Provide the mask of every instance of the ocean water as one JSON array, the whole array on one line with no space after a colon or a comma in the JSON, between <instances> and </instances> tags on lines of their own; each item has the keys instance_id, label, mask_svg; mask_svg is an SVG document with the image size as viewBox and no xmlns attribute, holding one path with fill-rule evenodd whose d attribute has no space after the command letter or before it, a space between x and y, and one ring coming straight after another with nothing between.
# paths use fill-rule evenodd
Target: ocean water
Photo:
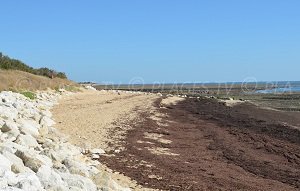
<instances>
[{"instance_id":1,"label":"ocean water","mask_svg":"<svg viewBox=\"0 0 300 191\"><path fill-rule=\"evenodd\" d=\"M255 93L261 93L265 94L272 93L287 93L300 92L300 86L295 86L297 87L291 87L279 88L269 89L263 90L259 90Z\"/></svg>"}]
</instances>

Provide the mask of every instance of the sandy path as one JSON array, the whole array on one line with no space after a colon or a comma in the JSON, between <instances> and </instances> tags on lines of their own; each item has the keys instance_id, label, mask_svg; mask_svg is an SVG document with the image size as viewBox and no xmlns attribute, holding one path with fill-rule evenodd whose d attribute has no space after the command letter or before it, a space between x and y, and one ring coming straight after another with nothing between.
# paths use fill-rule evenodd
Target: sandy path
<instances>
[{"instance_id":1,"label":"sandy path","mask_svg":"<svg viewBox=\"0 0 300 191\"><path fill-rule=\"evenodd\" d=\"M70 142L78 146L83 147L101 148L107 151L114 149L119 145L118 143L124 136L125 131L129 129L129 126L122 126L118 124L124 124L128 121L139 120L137 117L140 110L143 111L151 109L153 103L158 97L155 95L135 94L127 93L121 93L102 91L83 91L85 92L78 93L62 98L59 104L52 110L55 119L57 123L56 127L62 132L68 135Z\"/></svg>"}]
</instances>

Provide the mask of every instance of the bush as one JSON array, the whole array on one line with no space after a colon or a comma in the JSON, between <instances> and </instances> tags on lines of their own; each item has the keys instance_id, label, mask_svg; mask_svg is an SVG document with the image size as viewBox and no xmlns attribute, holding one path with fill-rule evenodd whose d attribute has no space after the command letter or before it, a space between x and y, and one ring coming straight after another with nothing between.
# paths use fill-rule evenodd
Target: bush
<instances>
[{"instance_id":1,"label":"bush","mask_svg":"<svg viewBox=\"0 0 300 191\"><path fill-rule=\"evenodd\" d=\"M28 98L32 100L36 99L36 94L32 92L26 91L27 92L23 92L19 93L21 94Z\"/></svg>"},{"instance_id":2,"label":"bush","mask_svg":"<svg viewBox=\"0 0 300 191\"><path fill-rule=\"evenodd\" d=\"M57 72L54 70L49 69L47 68L43 68L35 69L25 64L21 61L15 59L11 59L11 58L7 56L3 56L3 55L0 51L0 69L4 69L6 70L10 69L14 70L18 70L30 73L37 75L45 76L50 78L59 77L57 78L67 79L67 77L65 73L61 72Z\"/></svg>"}]
</instances>

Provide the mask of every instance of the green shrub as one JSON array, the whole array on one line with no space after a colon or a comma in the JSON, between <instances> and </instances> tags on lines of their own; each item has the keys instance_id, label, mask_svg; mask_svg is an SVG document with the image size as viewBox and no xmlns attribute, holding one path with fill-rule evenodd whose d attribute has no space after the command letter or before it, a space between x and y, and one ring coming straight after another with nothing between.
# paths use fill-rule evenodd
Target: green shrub
<instances>
[{"instance_id":1,"label":"green shrub","mask_svg":"<svg viewBox=\"0 0 300 191\"><path fill-rule=\"evenodd\" d=\"M57 78L67 79L67 77L65 73L61 72L57 72L54 70L52 70L47 68L43 68L35 69L27 65L21 61L14 59L11 58L7 56L4 56L0 51L0 69L10 70L8 69L14 70L18 70L30 73L37 75L45 76L50 78L59 77Z\"/></svg>"},{"instance_id":2,"label":"green shrub","mask_svg":"<svg viewBox=\"0 0 300 191\"><path fill-rule=\"evenodd\" d=\"M32 100L36 99L36 94L32 92L27 91L25 92L20 92L20 94L21 94L28 98Z\"/></svg>"}]
</instances>

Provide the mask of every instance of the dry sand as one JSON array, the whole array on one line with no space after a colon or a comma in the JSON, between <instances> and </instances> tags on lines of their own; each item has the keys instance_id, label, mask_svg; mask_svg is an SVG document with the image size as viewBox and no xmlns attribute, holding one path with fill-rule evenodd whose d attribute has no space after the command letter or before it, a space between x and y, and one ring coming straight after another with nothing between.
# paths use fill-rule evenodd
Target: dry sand
<instances>
[{"instance_id":1,"label":"dry sand","mask_svg":"<svg viewBox=\"0 0 300 191\"><path fill-rule=\"evenodd\" d=\"M55 127L65 134L69 136L69 141L74 144L83 148L99 148L103 149L107 152L114 151L118 152L123 149L121 146L127 130L129 130L134 123L134 121L139 121L144 119L139 118L139 113L145 111L156 112L150 110L154 109L153 104L159 97L159 96L152 94L147 95L143 94L108 91L96 91L87 90L63 97L58 105L54 107L52 111L56 122L57 123ZM130 187L134 190L153 190L140 187L133 181L119 173L115 173L111 175L123 186Z\"/></svg>"},{"instance_id":2,"label":"dry sand","mask_svg":"<svg viewBox=\"0 0 300 191\"><path fill-rule=\"evenodd\" d=\"M62 132L68 135L71 143L84 148L88 147L97 148L101 148L108 152L113 149L117 149L118 141L121 141L127 131L130 127L127 122L131 122L135 120L143 120L138 118L137 119L139 111L151 110L153 102L158 98L158 96L133 93L123 93L125 92L118 93L110 91L85 91L68 96L63 97L58 105L52 110L57 123L56 127Z\"/></svg>"}]
</instances>

